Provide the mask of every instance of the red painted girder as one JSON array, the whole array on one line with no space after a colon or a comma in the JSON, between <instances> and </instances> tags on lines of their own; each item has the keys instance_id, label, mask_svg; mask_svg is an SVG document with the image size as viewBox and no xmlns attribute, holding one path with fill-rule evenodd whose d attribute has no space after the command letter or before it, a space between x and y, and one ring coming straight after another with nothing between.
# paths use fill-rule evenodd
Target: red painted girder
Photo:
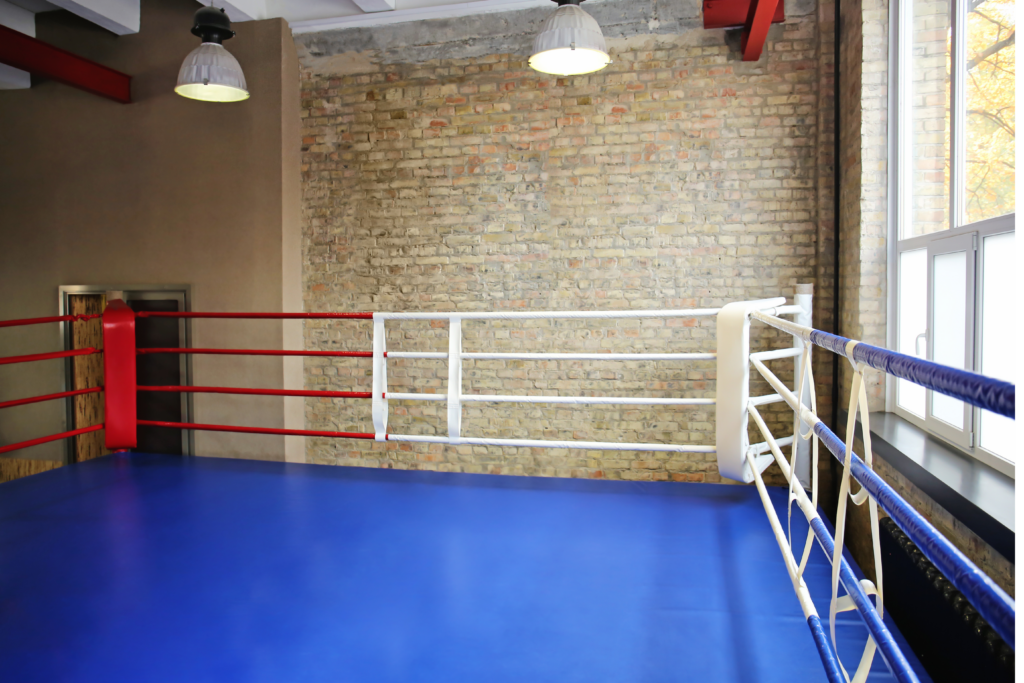
<instances>
[{"instance_id":1,"label":"red painted girder","mask_svg":"<svg viewBox=\"0 0 1024 683\"><path fill-rule=\"evenodd\" d=\"M750 15L751 0L703 0L704 29L736 28L745 26ZM780 23L785 22L784 3L779 1L772 18L772 23Z\"/></svg>"},{"instance_id":2,"label":"red painted girder","mask_svg":"<svg viewBox=\"0 0 1024 683\"><path fill-rule=\"evenodd\" d=\"M0 62L36 75L54 80L121 103L131 103L130 76L92 61L60 49L27 35L4 26L0 26Z\"/></svg>"},{"instance_id":3,"label":"red painted girder","mask_svg":"<svg viewBox=\"0 0 1024 683\"><path fill-rule=\"evenodd\" d=\"M743 61L756 61L760 59L772 21L777 9L780 5L781 0L753 0L749 15L742 34L741 49Z\"/></svg>"}]
</instances>

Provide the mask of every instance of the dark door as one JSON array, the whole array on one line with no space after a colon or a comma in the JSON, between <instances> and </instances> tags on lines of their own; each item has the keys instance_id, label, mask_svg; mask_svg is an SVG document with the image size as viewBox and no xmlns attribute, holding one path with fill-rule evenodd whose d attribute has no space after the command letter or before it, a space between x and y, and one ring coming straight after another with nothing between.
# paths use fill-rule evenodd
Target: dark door
<instances>
[{"instance_id":1,"label":"dark door","mask_svg":"<svg viewBox=\"0 0 1024 683\"><path fill-rule=\"evenodd\" d=\"M137 382L139 386L182 386L181 357L177 354L142 354L137 357ZM180 346L179 318L144 317L136 319L136 348L175 348ZM175 392L138 391L137 396L137 419L171 422L182 422L182 394ZM175 428L144 426L138 426L138 445L136 450L140 452L182 455L182 430ZM130 299L127 303L135 312L146 311L165 311L174 312L179 310L179 301L175 299Z\"/></svg>"}]
</instances>

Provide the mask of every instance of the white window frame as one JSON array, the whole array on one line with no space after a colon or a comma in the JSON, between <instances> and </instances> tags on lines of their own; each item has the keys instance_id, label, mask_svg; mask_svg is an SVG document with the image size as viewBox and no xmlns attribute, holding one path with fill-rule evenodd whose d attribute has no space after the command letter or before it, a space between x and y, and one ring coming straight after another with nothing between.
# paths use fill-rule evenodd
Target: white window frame
<instances>
[{"instance_id":1,"label":"white window frame","mask_svg":"<svg viewBox=\"0 0 1024 683\"><path fill-rule=\"evenodd\" d=\"M959 66L953 70L951 88L951 148L950 229L900 240L901 227L911 220L910 186L906 171L913 157L912 110L910 95L909 68L903 69L912 59L913 42L909 32L913 22L902 23L902 17L911 17L912 0L894 0L890 5L889 95L889 133L888 269L887 343L889 348L898 349L899 315L899 273L900 255L907 251L928 249L928 328L932 325L932 258L943 246L938 242L958 238L973 237L968 254L968 312L965 368L975 372L981 365L981 274L983 270L983 242L986 237L1015 231L1015 213L966 224L961 219L964 214L964 126L965 118L962 77L966 63L965 0L952 0L953 62ZM923 419L897 405L897 380L889 375L886 385L886 409L976 459L1015 479L1015 463L979 446L980 409L965 406L964 431L956 430L931 415L932 392L926 392L926 415ZM926 329L928 357L932 357L933 340Z\"/></svg>"}]
</instances>

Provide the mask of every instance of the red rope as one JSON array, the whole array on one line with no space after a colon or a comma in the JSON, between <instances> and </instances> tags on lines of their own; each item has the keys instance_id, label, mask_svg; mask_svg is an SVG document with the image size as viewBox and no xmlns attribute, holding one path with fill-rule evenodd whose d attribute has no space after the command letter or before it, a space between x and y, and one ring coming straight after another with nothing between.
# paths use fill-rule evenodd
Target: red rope
<instances>
[{"instance_id":1,"label":"red rope","mask_svg":"<svg viewBox=\"0 0 1024 683\"><path fill-rule=\"evenodd\" d=\"M219 313L197 312L169 312L141 311L135 314L139 317L201 318L240 319L372 319L373 312L316 313Z\"/></svg>"},{"instance_id":2,"label":"red rope","mask_svg":"<svg viewBox=\"0 0 1024 683\"><path fill-rule=\"evenodd\" d=\"M137 354L155 354L159 353L188 354L242 355L269 356L316 356L339 357L373 357L373 352L351 351L303 351L281 350L233 349L186 348L138 348Z\"/></svg>"},{"instance_id":3,"label":"red rope","mask_svg":"<svg viewBox=\"0 0 1024 683\"><path fill-rule=\"evenodd\" d=\"M92 347L88 348L67 351L37 354L33 354L20 356L0 357L0 365L29 362L77 356L81 356L102 353L102 350L98 350Z\"/></svg>"},{"instance_id":4,"label":"red rope","mask_svg":"<svg viewBox=\"0 0 1024 683\"><path fill-rule=\"evenodd\" d=\"M79 435L104 429L104 424L99 424L91 426L48 436L42 437L0 447L0 454L12 451Z\"/></svg>"},{"instance_id":5,"label":"red rope","mask_svg":"<svg viewBox=\"0 0 1024 683\"><path fill-rule=\"evenodd\" d=\"M93 393L97 393L103 391L103 387L95 387L93 388L81 389L21 399L4 402L0 402L0 409L52 400L79 395Z\"/></svg>"},{"instance_id":6,"label":"red rope","mask_svg":"<svg viewBox=\"0 0 1024 683\"><path fill-rule=\"evenodd\" d=\"M189 386L138 386L136 390L143 391L193 393L212 393L254 395L287 396L341 398L372 398L372 394L367 392L324 391L302 390L256 389L244 388Z\"/></svg>"},{"instance_id":7,"label":"red rope","mask_svg":"<svg viewBox=\"0 0 1024 683\"><path fill-rule=\"evenodd\" d=\"M374 433L358 433L323 431L281 429L204 424L171 422L144 420L138 420L137 424L141 426L150 426L197 430L280 435L333 437L342 438L367 439L371 440L375 438Z\"/></svg>"},{"instance_id":8,"label":"red rope","mask_svg":"<svg viewBox=\"0 0 1024 683\"><path fill-rule=\"evenodd\" d=\"M84 321L101 317L103 314L92 314L84 315L71 315L46 317L0 321L0 328L27 325L41 324L53 322L76 321Z\"/></svg>"}]
</instances>

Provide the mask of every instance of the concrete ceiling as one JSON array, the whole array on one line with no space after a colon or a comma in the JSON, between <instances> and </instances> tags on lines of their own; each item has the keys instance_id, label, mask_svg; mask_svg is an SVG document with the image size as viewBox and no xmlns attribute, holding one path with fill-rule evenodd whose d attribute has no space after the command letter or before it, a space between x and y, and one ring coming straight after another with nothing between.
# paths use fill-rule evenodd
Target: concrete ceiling
<instances>
[{"instance_id":1,"label":"concrete ceiling","mask_svg":"<svg viewBox=\"0 0 1024 683\"><path fill-rule=\"evenodd\" d=\"M555 7L551 0L198 0L200 4L222 6L234 22L277 18L285 18L294 33L309 33L337 29L409 22L501 12L538 7ZM34 37L36 13L63 9L69 11L118 35L137 33L141 27L140 0L0 0L0 25ZM28 73L0 63L0 89L18 89L31 87Z\"/></svg>"},{"instance_id":2,"label":"concrete ceiling","mask_svg":"<svg viewBox=\"0 0 1024 683\"><path fill-rule=\"evenodd\" d=\"M348 27L377 25L507 11L542 6L554 7L552 0L214 0L217 6L223 5L233 21L279 17L288 21L294 33L306 33ZM209 5L209 1L199 0Z\"/></svg>"},{"instance_id":3,"label":"concrete ceiling","mask_svg":"<svg viewBox=\"0 0 1024 683\"><path fill-rule=\"evenodd\" d=\"M354 26L366 26L507 11L542 6L555 7L551 0L211 0L199 0L200 4L222 6L234 22L273 18L284 18L296 34ZM0 0L0 24L23 31L26 20L34 25L34 13L66 9L119 35L139 32L139 0ZM11 20L11 16L19 17L17 21Z\"/></svg>"}]
</instances>

